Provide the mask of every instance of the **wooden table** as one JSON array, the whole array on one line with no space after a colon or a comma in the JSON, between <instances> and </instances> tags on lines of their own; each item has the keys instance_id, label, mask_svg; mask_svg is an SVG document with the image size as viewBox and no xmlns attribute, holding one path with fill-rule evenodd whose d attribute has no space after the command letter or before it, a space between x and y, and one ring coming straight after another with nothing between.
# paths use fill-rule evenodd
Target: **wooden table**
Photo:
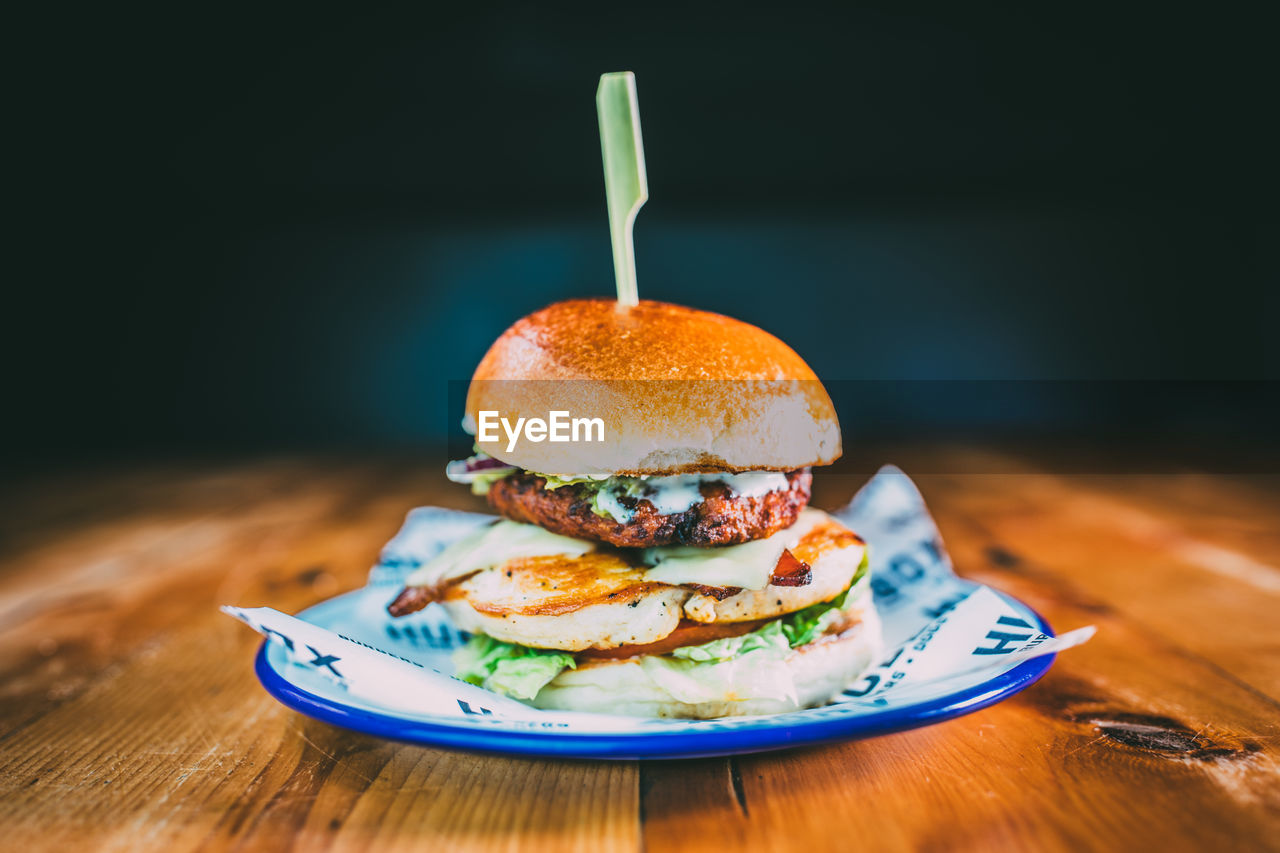
<instances>
[{"instance_id":1,"label":"wooden table","mask_svg":"<svg viewBox=\"0 0 1280 853\"><path fill-rule=\"evenodd\" d=\"M346 732L295 714L268 698L251 673L257 636L216 610L218 604L271 605L291 612L357 585L409 507L431 502L473 508L471 496L442 480L438 458L294 457L156 464L10 479L3 487L0 562L0 847L10 850L350 849L669 850L1007 849L1280 850L1280 477L1183 473L1088 475L1049 471L1031 456L968 448L906 447L890 457L916 476L961 573L1021 596L1061 629L1096 623L1096 639L1062 656L1046 679L1008 702L945 724L861 742L726 759L644 763L527 760L404 746ZM815 504L837 506L871 469L820 474Z\"/></svg>"}]
</instances>

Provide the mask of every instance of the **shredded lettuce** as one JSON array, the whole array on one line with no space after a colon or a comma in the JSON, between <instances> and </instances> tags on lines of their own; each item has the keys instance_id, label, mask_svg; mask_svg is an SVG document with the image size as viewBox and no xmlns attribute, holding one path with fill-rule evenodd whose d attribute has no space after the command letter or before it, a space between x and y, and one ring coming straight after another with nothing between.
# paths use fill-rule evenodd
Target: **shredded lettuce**
<instances>
[{"instance_id":1,"label":"shredded lettuce","mask_svg":"<svg viewBox=\"0 0 1280 853\"><path fill-rule=\"evenodd\" d=\"M577 497L588 502L591 510L595 515L623 523L630 521L634 511L619 500L623 497L637 499L645 497L651 488L645 478L622 476L598 477L570 475L557 475L528 471L533 476L542 478L545 482L544 488L551 491L570 486L581 488ZM477 495L484 495L488 493L493 483L516 472L515 468L488 470L469 472L471 491ZM477 457L486 455L477 446Z\"/></svg>"},{"instance_id":2,"label":"shredded lettuce","mask_svg":"<svg viewBox=\"0 0 1280 853\"><path fill-rule=\"evenodd\" d=\"M455 482L469 485L474 494L483 495L488 493L493 483L514 473L517 469L486 454L476 445L472 456L464 460L451 461L446 467L446 477Z\"/></svg>"},{"instance_id":3,"label":"shredded lettuce","mask_svg":"<svg viewBox=\"0 0 1280 853\"><path fill-rule=\"evenodd\" d=\"M616 518L615 513L601 503L602 497L612 504L616 504L616 498L610 501L609 491L613 489L618 478L609 478L600 480L587 477L564 477L538 473L534 475L543 478L546 482L546 489L553 490L568 486L582 486L582 491L579 497L590 502L592 512L599 516L616 520L626 520Z\"/></svg>"},{"instance_id":4,"label":"shredded lettuce","mask_svg":"<svg viewBox=\"0 0 1280 853\"><path fill-rule=\"evenodd\" d=\"M470 486L472 493L476 495L486 495L490 490L492 484L513 474L516 469L512 468L499 468L501 469L485 470L474 473Z\"/></svg>"},{"instance_id":5,"label":"shredded lettuce","mask_svg":"<svg viewBox=\"0 0 1280 853\"><path fill-rule=\"evenodd\" d=\"M571 654L560 651L536 649L500 641L485 635L474 635L467 644L455 652L454 659L457 677L470 683L519 699L533 699L542 688L567 668L576 668L576 664Z\"/></svg>"},{"instance_id":6,"label":"shredded lettuce","mask_svg":"<svg viewBox=\"0 0 1280 853\"><path fill-rule=\"evenodd\" d=\"M530 472L535 476L542 477L546 482L545 489L553 490L568 486L582 485L587 487L584 497L592 501L592 510L599 515L609 516L608 512L595 501L601 490L618 478L609 478L604 481L588 477L562 476ZM492 484L516 473L519 469L513 466L501 467L503 468L484 469L468 472L470 487L473 494L486 495L490 490ZM472 459L483 458L487 459L491 458L477 448L477 453Z\"/></svg>"},{"instance_id":7,"label":"shredded lettuce","mask_svg":"<svg viewBox=\"0 0 1280 853\"><path fill-rule=\"evenodd\" d=\"M599 480L588 477L574 476L561 476L532 472L534 476L541 477L546 481L545 489L554 490L565 486L585 484L593 484L598 486L603 484L606 480Z\"/></svg>"},{"instance_id":8,"label":"shredded lettuce","mask_svg":"<svg viewBox=\"0 0 1280 853\"><path fill-rule=\"evenodd\" d=\"M626 524L633 516L633 510L622 503L619 498L625 497L635 499L644 497L649 486L644 478L632 477L619 475L598 479L589 477L575 476L563 477L544 474L535 474L546 479L546 488L552 490L567 486L578 486L583 487L579 497L590 502L592 512L599 516Z\"/></svg>"}]
</instances>

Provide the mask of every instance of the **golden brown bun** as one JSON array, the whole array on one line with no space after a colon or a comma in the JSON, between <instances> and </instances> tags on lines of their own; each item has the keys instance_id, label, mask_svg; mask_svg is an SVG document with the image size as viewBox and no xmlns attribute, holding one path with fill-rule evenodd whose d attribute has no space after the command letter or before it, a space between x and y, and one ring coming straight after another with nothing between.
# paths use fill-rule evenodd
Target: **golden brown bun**
<instances>
[{"instance_id":1,"label":"golden brown bun","mask_svg":"<svg viewBox=\"0 0 1280 853\"><path fill-rule=\"evenodd\" d=\"M506 462L536 472L562 475L665 474L727 470L789 470L833 462L841 453L839 427L831 399L809 366L789 346L757 327L717 314L649 300L627 309L613 300L587 299L555 303L516 322L490 347L473 376L466 407L469 421L475 422L481 410L496 411L513 422L519 417L547 418L550 410L568 411L571 417L600 417L605 423L604 442L535 443L521 438L512 451L500 430L500 441L478 442L485 452Z\"/></svg>"}]
</instances>

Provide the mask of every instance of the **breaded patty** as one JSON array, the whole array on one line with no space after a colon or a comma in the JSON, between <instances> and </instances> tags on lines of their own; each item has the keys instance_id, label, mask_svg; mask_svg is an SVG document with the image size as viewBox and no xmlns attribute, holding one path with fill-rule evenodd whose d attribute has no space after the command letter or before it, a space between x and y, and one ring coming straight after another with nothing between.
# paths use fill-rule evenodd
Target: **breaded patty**
<instances>
[{"instance_id":1,"label":"breaded patty","mask_svg":"<svg viewBox=\"0 0 1280 853\"><path fill-rule=\"evenodd\" d=\"M570 485L548 490L544 478L523 470L493 483L487 495L491 506L508 518L537 525L559 534L609 543L616 546L638 548L671 545L717 546L738 544L764 538L793 524L810 499L811 473L806 467L786 474L788 488L753 497L735 496L724 483L708 482L700 487L703 500L681 513L663 515L647 499L622 496L618 500L634 514L626 523L595 514L587 485Z\"/></svg>"}]
</instances>

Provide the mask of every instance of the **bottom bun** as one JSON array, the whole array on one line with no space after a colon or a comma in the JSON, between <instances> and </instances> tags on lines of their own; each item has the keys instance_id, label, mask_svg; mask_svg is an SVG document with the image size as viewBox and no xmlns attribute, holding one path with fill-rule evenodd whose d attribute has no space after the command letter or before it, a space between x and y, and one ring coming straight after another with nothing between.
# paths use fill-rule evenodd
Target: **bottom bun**
<instances>
[{"instance_id":1,"label":"bottom bun","mask_svg":"<svg viewBox=\"0 0 1280 853\"><path fill-rule=\"evenodd\" d=\"M707 718L781 713L826 704L858 680L865 671L880 660L882 649L880 618L868 602L858 623L836 635L830 635L795 649L781 659L768 660L751 653L722 663L692 665L672 662L669 658L640 657L617 661L593 661L562 673L539 692L531 704L541 708L663 718Z\"/></svg>"}]
</instances>

